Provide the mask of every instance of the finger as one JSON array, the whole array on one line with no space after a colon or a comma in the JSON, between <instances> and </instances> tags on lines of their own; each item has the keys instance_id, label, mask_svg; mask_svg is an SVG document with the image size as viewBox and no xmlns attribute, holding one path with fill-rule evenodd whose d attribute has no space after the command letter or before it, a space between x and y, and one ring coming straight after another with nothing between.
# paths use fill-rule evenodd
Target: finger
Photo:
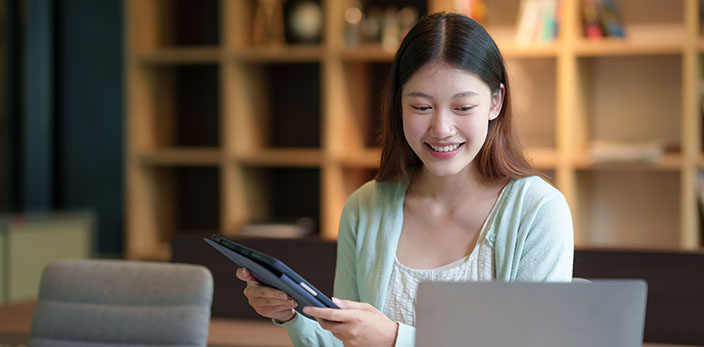
<instances>
[{"instance_id":1,"label":"finger","mask_svg":"<svg viewBox=\"0 0 704 347\"><path fill-rule=\"evenodd\" d=\"M245 281L248 283L260 284L260 283L251 273L248 269L244 268L239 268L236 272L236 277L241 280Z\"/></svg>"},{"instance_id":2,"label":"finger","mask_svg":"<svg viewBox=\"0 0 704 347\"><path fill-rule=\"evenodd\" d=\"M342 309L365 310L365 311L374 310L373 306L367 303L348 300L344 300L333 297L332 301L336 304Z\"/></svg>"},{"instance_id":3,"label":"finger","mask_svg":"<svg viewBox=\"0 0 704 347\"><path fill-rule=\"evenodd\" d=\"M273 306L269 307L260 307L255 310L261 315L266 316L278 313L283 311L292 310L293 308L289 306Z\"/></svg>"},{"instance_id":4,"label":"finger","mask_svg":"<svg viewBox=\"0 0 704 347\"><path fill-rule=\"evenodd\" d=\"M351 320L356 314L354 310L337 309L327 308L323 308L311 306L307 306L303 308L304 313L317 318L323 319L334 322L346 322Z\"/></svg>"},{"instance_id":5,"label":"finger","mask_svg":"<svg viewBox=\"0 0 704 347\"><path fill-rule=\"evenodd\" d=\"M284 300L278 299L273 299L256 297L250 298L248 296L250 305L260 307L286 306L288 308L293 308L297 306L297 302L293 299Z\"/></svg>"},{"instance_id":6,"label":"finger","mask_svg":"<svg viewBox=\"0 0 704 347\"><path fill-rule=\"evenodd\" d=\"M339 338L340 338L342 334L341 334L344 330L343 326L347 323L337 322L331 321L319 318L317 320L322 328L329 331L334 335Z\"/></svg>"},{"instance_id":7,"label":"finger","mask_svg":"<svg viewBox=\"0 0 704 347\"><path fill-rule=\"evenodd\" d=\"M292 298L289 295L282 291L271 287L256 284L248 283L247 287L245 287L244 292L245 296L253 298L265 298L283 300L288 300Z\"/></svg>"}]
</instances>

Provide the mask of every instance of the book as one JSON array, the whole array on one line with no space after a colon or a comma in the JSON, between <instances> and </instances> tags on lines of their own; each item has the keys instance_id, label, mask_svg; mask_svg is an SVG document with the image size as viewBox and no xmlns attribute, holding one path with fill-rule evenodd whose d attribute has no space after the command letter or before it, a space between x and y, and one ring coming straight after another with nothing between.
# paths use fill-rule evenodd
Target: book
<instances>
[{"instance_id":1,"label":"book","mask_svg":"<svg viewBox=\"0 0 704 347\"><path fill-rule=\"evenodd\" d=\"M618 37L623 38L625 35L623 23L621 17L621 13L619 8L615 0L600 0L600 9L602 16L604 31L605 36L614 37Z\"/></svg>"},{"instance_id":2,"label":"book","mask_svg":"<svg viewBox=\"0 0 704 347\"><path fill-rule=\"evenodd\" d=\"M557 14L558 0L544 0L543 3L542 13L542 17L541 34L539 40L541 42L551 42L556 39L557 19Z\"/></svg>"},{"instance_id":3,"label":"book","mask_svg":"<svg viewBox=\"0 0 704 347\"><path fill-rule=\"evenodd\" d=\"M519 18L516 28L515 41L518 46L529 46L536 43L546 43L554 41L557 36L559 0L522 0L519 11Z\"/></svg>"},{"instance_id":4,"label":"book","mask_svg":"<svg viewBox=\"0 0 704 347\"><path fill-rule=\"evenodd\" d=\"M606 162L654 162L662 157L665 152L665 148L664 141L658 140L639 142L623 142L599 140L595 140L590 143L588 151L590 158L595 162L603 163Z\"/></svg>"}]
</instances>

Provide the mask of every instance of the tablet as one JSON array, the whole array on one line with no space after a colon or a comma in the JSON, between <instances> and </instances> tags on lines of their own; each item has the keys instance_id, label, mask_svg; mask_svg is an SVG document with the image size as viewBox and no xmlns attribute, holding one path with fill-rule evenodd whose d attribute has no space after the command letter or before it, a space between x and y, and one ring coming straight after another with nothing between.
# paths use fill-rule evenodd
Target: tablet
<instances>
[{"instance_id":1,"label":"tablet","mask_svg":"<svg viewBox=\"0 0 704 347\"><path fill-rule=\"evenodd\" d=\"M284 291L296 300L299 305L294 309L307 317L311 317L302 313L302 309L306 306L313 306L327 308L339 308L336 304L311 284L295 272L282 262L275 258L254 250L225 238L218 235L212 235L210 239L204 237L204 241L241 267L247 268L256 279L263 284Z\"/></svg>"}]
</instances>

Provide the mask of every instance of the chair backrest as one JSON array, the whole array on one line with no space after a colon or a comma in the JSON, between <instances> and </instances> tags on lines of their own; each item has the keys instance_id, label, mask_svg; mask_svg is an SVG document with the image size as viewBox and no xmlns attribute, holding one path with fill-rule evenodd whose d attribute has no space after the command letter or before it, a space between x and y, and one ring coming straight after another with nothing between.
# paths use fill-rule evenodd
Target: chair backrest
<instances>
[{"instance_id":1,"label":"chair backrest","mask_svg":"<svg viewBox=\"0 0 704 347\"><path fill-rule=\"evenodd\" d=\"M109 260L75 260L55 262L47 266L42 275L38 300L31 325L29 346L43 347L82 346L205 346L207 342L213 287L212 275L207 268L195 265Z\"/></svg>"}]
</instances>

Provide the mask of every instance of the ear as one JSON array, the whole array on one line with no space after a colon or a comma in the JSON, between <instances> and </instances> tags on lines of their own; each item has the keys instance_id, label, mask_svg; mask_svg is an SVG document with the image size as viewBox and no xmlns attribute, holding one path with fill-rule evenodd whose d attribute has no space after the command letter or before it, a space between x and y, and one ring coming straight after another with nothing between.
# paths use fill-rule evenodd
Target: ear
<instances>
[{"instance_id":1,"label":"ear","mask_svg":"<svg viewBox=\"0 0 704 347\"><path fill-rule=\"evenodd\" d=\"M489 120L493 120L497 118L500 113L502 109L503 101L505 93L505 86L501 82L499 90L492 94L491 101L491 105L489 115Z\"/></svg>"}]
</instances>

